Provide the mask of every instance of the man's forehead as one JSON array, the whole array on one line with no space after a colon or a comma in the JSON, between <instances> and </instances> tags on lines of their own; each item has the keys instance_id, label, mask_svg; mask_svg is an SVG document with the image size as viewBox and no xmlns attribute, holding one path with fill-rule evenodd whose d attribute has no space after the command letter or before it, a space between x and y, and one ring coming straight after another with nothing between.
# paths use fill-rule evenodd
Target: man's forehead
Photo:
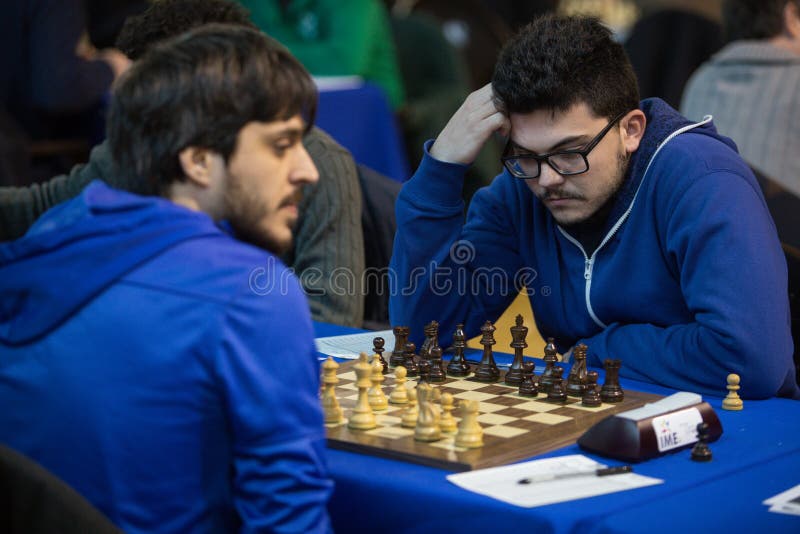
<instances>
[{"instance_id":1,"label":"man's forehead","mask_svg":"<svg viewBox=\"0 0 800 534\"><path fill-rule=\"evenodd\" d=\"M305 119L299 114L286 119L277 119L270 121L251 121L245 124L245 128L255 133L265 135L279 135L283 133L299 131L301 133L305 131L306 125Z\"/></svg>"},{"instance_id":2,"label":"man's forehead","mask_svg":"<svg viewBox=\"0 0 800 534\"><path fill-rule=\"evenodd\" d=\"M602 127L605 123L605 119L594 114L589 106L583 102L579 102L564 110L543 109L523 114L513 113L509 116L511 123L511 139L517 145L536 152L545 152L566 139L584 136L593 137L597 132L598 124Z\"/></svg>"}]
</instances>

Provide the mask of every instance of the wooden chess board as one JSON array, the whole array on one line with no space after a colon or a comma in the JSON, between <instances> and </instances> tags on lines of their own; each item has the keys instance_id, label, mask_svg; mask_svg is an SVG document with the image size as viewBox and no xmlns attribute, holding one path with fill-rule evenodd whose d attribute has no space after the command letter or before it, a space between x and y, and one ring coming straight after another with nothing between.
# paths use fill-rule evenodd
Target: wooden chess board
<instances>
[{"instance_id":1,"label":"wooden chess board","mask_svg":"<svg viewBox=\"0 0 800 534\"><path fill-rule=\"evenodd\" d=\"M633 409L662 398L658 395L626 390L624 402L591 408L582 406L580 399L569 397L565 405L545 401L546 393L534 398L519 396L517 387L506 385L502 382L505 372L501 370L501 381L489 384L475 380L472 375L460 378L448 377L446 382L441 384L441 391L452 393L457 404L462 399L479 401L480 406L478 419L484 431L484 446L477 449L467 449L454 446L454 435L446 435L439 441L427 443L414 440L414 429L402 427L400 423L404 407L390 404L388 410L376 413L378 427L371 430L352 430L347 427L347 420L357 400L356 376L353 367L356 361L342 363L337 372L336 396L344 412L345 422L337 425L327 425L327 443L331 448L391 458L456 471L462 471L508 464L573 444L588 428L609 415ZM382 385L387 398L394 386L394 376L391 370ZM408 378L408 388L415 386L417 378ZM453 413L458 420L459 409Z\"/></svg>"}]
</instances>

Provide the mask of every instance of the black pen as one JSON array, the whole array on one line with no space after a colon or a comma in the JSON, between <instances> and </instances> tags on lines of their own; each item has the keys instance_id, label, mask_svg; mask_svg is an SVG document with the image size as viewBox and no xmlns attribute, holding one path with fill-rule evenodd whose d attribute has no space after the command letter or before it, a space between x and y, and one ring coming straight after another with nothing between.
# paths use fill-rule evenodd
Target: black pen
<instances>
[{"instance_id":1,"label":"black pen","mask_svg":"<svg viewBox=\"0 0 800 534\"><path fill-rule=\"evenodd\" d=\"M538 475L521 479L516 483L525 485L552 480L584 476L598 476L598 477L629 473L633 472L633 467L627 464L622 466L611 467L588 470L582 470L555 472Z\"/></svg>"}]
</instances>

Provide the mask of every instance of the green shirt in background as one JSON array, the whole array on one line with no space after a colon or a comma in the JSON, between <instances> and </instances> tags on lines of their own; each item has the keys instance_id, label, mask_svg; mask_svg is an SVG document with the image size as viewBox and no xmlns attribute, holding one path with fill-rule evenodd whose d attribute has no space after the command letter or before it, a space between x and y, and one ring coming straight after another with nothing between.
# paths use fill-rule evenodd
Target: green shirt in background
<instances>
[{"instance_id":1,"label":"green shirt in background","mask_svg":"<svg viewBox=\"0 0 800 534\"><path fill-rule=\"evenodd\" d=\"M376 0L292 0L284 10L279 0L238 0L241 4L250 10L253 22L264 32L287 46L314 76L324 76L357 75L383 88L393 108L398 108L404 101L403 87L387 12L383 4Z\"/></svg>"}]
</instances>

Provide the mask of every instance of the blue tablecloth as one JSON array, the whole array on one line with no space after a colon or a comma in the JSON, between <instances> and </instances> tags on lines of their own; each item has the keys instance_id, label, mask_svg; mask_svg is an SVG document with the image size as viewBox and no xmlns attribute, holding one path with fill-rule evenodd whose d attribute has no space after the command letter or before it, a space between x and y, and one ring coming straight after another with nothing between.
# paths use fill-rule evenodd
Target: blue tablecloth
<instances>
[{"instance_id":1,"label":"blue tablecloth","mask_svg":"<svg viewBox=\"0 0 800 534\"><path fill-rule=\"evenodd\" d=\"M369 83L365 83L359 87L320 91L316 125L323 129L352 153L355 160L395 180L402 182L410 177L409 167L401 135L393 113L381 89Z\"/></svg>"},{"instance_id":2,"label":"blue tablecloth","mask_svg":"<svg viewBox=\"0 0 800 534\"><path fill-rule=\"evenodd\" d=\"M337 487L328 509L337 532L514 532L628 532L632 533L735 532L800 532L800 517L771 513L762 501L800 483L800 402L783 399L745 402L745 409L739 413L721 410L721 398L705 397L719 415L724 431L720 439L710 445L715 458L709 463L694 463L685 449L634 466L637 473L663 479L665 483L644 488L534 508L521 508L461 489L446 480L447 471L403 462L329 449L329 466ZM585 453L575 444L539 457L583 454L610 465L619 465L616 461ZM667 395L674 392L656 385L623 380L623 387ZM352 333L356 330L321 324L316 324L317 336ZM510 355L496 354L499 363Z\"/></svg>"}]
</instances>

